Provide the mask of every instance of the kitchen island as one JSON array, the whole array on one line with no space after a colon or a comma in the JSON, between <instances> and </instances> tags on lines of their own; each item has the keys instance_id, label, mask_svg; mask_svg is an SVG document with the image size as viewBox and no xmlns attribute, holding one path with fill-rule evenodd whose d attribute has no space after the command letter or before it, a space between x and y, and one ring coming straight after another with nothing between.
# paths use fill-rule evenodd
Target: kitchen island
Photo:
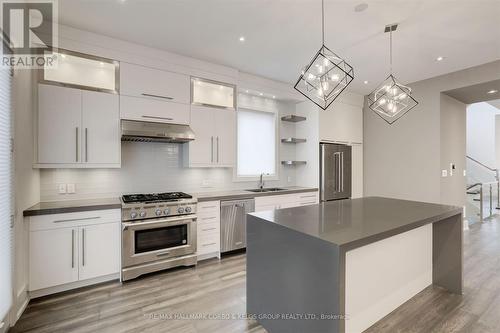
<instances>
[{"instance_id":1,"label":"kitchen island","mask_svg":"<svg viewBox=\"0 0 500 333\"><path fill-rule=\"evenodd\" d=\"M315 205L248 214L247 219L247 313L271 333L290 332L353 332L361 332L379 320L431 284L442 287L456 294L462 294L462 209L458 207L377 197L368 197L358 199L327 202Z\"/></svg>"}]
</instances>

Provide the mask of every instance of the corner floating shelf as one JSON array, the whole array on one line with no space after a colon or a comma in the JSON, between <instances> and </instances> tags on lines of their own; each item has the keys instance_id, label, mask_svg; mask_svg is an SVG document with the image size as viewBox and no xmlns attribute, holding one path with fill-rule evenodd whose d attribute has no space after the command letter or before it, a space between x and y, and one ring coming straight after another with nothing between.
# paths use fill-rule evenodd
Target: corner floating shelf
<instances>
[{"instance_id":1,"label":"corner floating shelf","mask_svg":"<svg viewBox=\"0 0 500 333\"><path fill-rule=\"evenodd\" d=\"M289 115L281 117L282 122L283 121L292 122L296 123L297 122L305 121L308 118L304 117L295 115Z\"/></svg>"},{"instance_id":2,"label":"corner floating shelf","mask_svg":"<svg viewBox=\"0 0 500 333\"><path fill-rule=\"evenodd\" d=\"M285 138L281 139L281 142L284 143L302 143L306 142L306 139L296 138Z\"/></svg>"},{"instance_id":3,"label":"corner floating shelf","mask_svg":"<svg viewBox=\"0 0 500 333\"><path fill-rule=\"evenodd\" d=\"M299 165L303 165L307 163L306 161L299 161L285 160L287 161L282 161L281 164L283 165L292 166Z\"/></svg>"}]
</instances>

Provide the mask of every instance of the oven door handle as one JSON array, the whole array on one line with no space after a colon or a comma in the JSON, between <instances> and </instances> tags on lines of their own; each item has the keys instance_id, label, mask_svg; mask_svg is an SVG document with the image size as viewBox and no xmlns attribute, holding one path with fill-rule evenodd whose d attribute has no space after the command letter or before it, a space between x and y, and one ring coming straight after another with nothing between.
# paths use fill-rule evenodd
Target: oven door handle
<instances>
[{"instance_id":1,"label":"oven door handle","mask_svg":"<svg viewBox=\"0 0 500 333\"><path fill-rule=\"evenodd\" d=\"M127 223L123 222L122 224L122 228L124 231L130 228L133 229L138 229L143 226L150 227L155 225L164 226L164 225L173 226L186 223L186 222L191 223L195 221L196 221L197 217L196 215L190 215L189 217L185 216L183 217L164 219L158 220L154 220L145 222Z\"/></svg>"}]
</instances>

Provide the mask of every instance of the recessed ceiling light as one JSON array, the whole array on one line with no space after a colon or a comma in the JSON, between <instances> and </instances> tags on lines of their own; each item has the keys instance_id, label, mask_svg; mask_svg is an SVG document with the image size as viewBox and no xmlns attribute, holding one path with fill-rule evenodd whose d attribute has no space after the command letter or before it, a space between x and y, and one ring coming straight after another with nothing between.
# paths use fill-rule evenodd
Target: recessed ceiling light
<instances>
[{"instance_id":1,"label":"recessed ceiling light","mask_svg":"<svg viewBox=\"0 0 500 333\"><path fill-rule=\"evenodd\" d=\"M493 94L498 93L498 90L497 89L493 89L487 92L489 94Z\"/></svg>"},{"instance_id":2,"label":"recessed ceiling light","mask_svg":"<svg viewBox=\"0 0 500 333\"><path fill-rule=\"evenodd\" d=\"M239 39L240 42L244 42L245 41L245 37L244 36L240 36Z\"/></svg>"},{"instance_id":3,"label":"recessed ceiling light","mask_svg":"<svg viewBox=\"0 0 500 333\"><path fill-rule=\"evenodd\" d=\"M365 85L369 83L369 82L365 80L363 83L365 84Z\"/></svg>"},{"instance_id":4,"label":"recessed ceiling light","mask_svg":"<svg viewBox=\"0 0 500 333\"><path fill-rule=\"evenodd\" d=\"M439 56L436 58L436 62L437 60L438 62L444 60L444 57L443 56Z\"/></svg>"},{"instance_id":5,"label":"recessed ceiling light","mask_svg":"<svg viewBox=\"0 0 500 333\"><path fill-rule=\"evenodd\" d=\"M264 96L263 95L262 91L261 93L259 93L260 96Z\"/></svg>"},{"instance_id":6,"label":"recessed ceiling light","mask_svg":"<svg viewBox=\"0 0 500 333\"><path fill-rule=\"evenodd\" d=\"M271 97L274 99L277 97L274 95Z\"/></svg>"},{"instance_id":7,"label":"recessed ceiling light","mask_svg":"<svg viewBox=\"0 0 500 333\"><path fill-rule=\"evenodd\" d=\"M245 90L246 93L249 93L249 90Z\"/></svg>"}]
</instances>

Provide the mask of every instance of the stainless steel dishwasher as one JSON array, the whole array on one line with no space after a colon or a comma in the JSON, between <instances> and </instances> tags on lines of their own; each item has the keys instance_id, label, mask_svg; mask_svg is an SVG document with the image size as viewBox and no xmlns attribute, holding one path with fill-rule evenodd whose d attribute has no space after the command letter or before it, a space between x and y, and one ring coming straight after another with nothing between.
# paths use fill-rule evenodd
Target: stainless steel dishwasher
<instances>
[{"instance_id":1,"label":"stainless steel dishwasher","mask_svg":"<svg viewBox=\"0 0 500 333\"><path fill-rule=\"evenodd\" d=\"M243 200L225 201L221 201L221 209L220 216L221 228L220 226L221 234L221 253L243 248L246 248L246 214L249 213L254 212L255 208L255 199L241 199Z\"/></svg>"}]
</instances>

